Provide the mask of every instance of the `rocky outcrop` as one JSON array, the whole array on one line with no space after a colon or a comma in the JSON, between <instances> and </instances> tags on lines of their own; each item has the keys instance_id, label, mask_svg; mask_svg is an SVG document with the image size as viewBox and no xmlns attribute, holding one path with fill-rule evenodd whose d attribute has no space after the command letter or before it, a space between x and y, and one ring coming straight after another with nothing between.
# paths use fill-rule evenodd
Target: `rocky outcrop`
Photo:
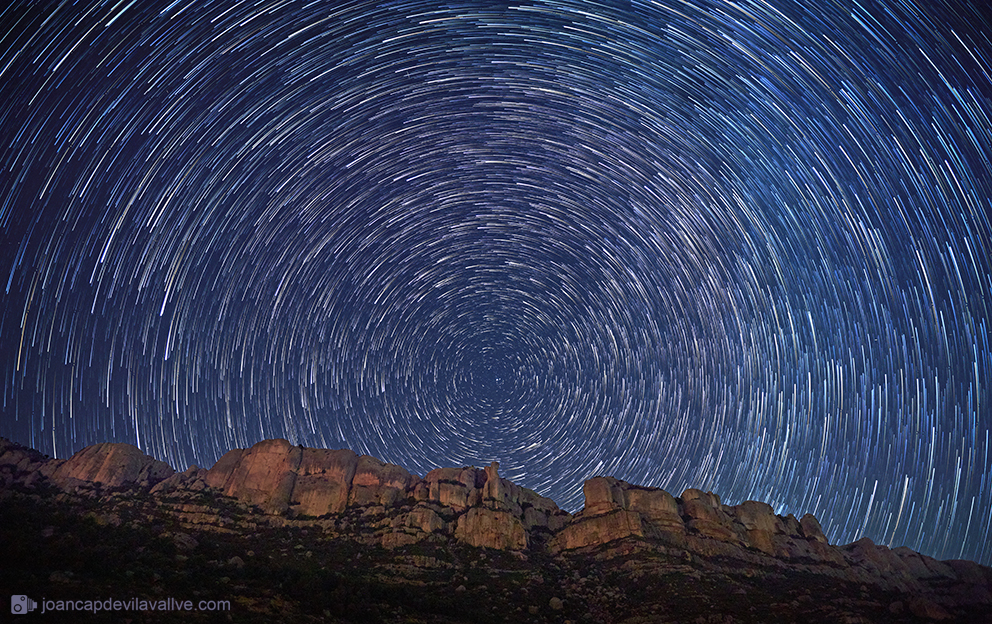
<instances>
[{"instance_id":1,"label":"rocky outcrop","mask_svg":"<svg viewBox=\"0 0 992 624\"><path fill-rule=\"evenodd\" d=\"M198 492L202 491L208 487L206 480L208 471L201 469L194 465L182 472L177 472L153 486L150 491L154 494L171 492L177 490L191 492Z\"/></svg>"},{"instance_id":2,"label":"rocky outcrop","mask_svg":"<svg viewBox=\"0 0 992 624\"><path fill-rule=\"evenodd\" d=\"M49 480L54 471L65 461L51 459L35 450L23 447L0 437L0 487L7 487L15 483L28 487L32 487L40 481Z\"/></svg>"},{"instance_id":3,"label":"rocky outcrop","mask_svg":"<svg viewBox=\"0 0 992 624\"><path fill-rule=\"evenodd\" d=\"M695 489L688 489L682 495L681 500L682 504L681 513L687 519L686 524L687 530L702 536L724 542L742 542L742 536L739 531L735 530L734 521L729 508L725 508L716 494Z\"/></svg>"},{"instance_id":4,"label":"rocky outcrop","mask_svg":"<svg viewBox=\"0 0 992 624\"><path fill-rule=\"evenodd\" d=\"M360 456L347 449L337 450L313 449L294 446L284 439L262 441L249 449L238 449L227 452L206 474L205 483L229 496L258 507L268 514L282 514L291 510L295 515L316 516L339 513L350 506L391 505L405 497L414 480L413 476L401 467L384 463L374 457Z\"/></svg>"},{"instance_id":5,"label":"rocky outcrop","mask_svg":"<svg viewBox=\"0 0 992 624\"><path fill-rule=\"evenodd\" d=\"M282 513L288 508L296 477L302 458L302 448L293 446L287 440L265 440L246 450L232 450L227 453L208 471L206 483L224 494L257 506L267 513Z\"/></svg>"},{"instance_id":6,"label":"rocky outcrop","mask_svg":"<svg viewBox=\"0 0 992 624\"><path fill-rule=\"evenodd\" d=\"M175 471L171 466L146 454L132 444L118 443L102 443L83 448L67 460L49 458L32 449L25 448L0 438L0 484L5 486L15 482L30 487L42 481L47 481L63 490L74 491L81 487L103 486L114 487L134 485L145 487L155 484L173 475Z\"/></svg>"},{"instance_id":7,"label":"rocky outcrop","mask_svg":"<svg viewBox=\"0 0 992 624\"><path fill-rule=\"evenodd\" d=\"M173 468L164 462L147 455L131 444L119 443L102 443L83 448L52 471L50 478L53 482L66 489L90 483L113 487L135 484L145 486L158 482L170 476L175 472Z\"/></svg>"},{"instance_id":8,"label":"rocky outcrop","mask_svg":"<svg viewBox=\"0 0 992 624\"><path fill-rule=\"evenodd\" d=\"M473 546L492 548L502 550L526 550L529 545L528 535L520 518L504 510L488 508L472 507L465 514L459 517L454 535L457 540Z\"/></svg>"},{"instance_id":9,"label":"rocky outcrop","mask_svg":"<svg viewBox=\"0 0 992 624\"><path fill-rule=\"evenodd\" d=\"M301 461L298 469L292 494L292 507L296 514L314 516L340 513L347 507L349 499L349 484L353 481L359 462L358 455L349 449L335 450L314 449L304 448L302 454Z\"/></svg>"},{"instance_id":10,"label":"rocky outcrop","mask_svg":"<svg viewBox=\"0 0 992 624\"><path fill-rule=\"evenodd\" d=\"M243 503L257 507L266 514L296 517L322 517L359 509L365 518L382 515L392 518L374 527L373 537L384 546L396 547L416 542L436 534L449 535L466 544L508 550L523 550L543 540L566 524L570 516L550 500L500 477L496 462L483 469L472 467L435 469L421 478L396 465L388 464L369 456L358 456L349 450L327 450L296 447L284 440L267 440L247 449L231 450L209 470L189 472L161 484L158 491L166 492L186 487L199 488L201 483ZM454 516L449 522L442 518L444 513Z\"/></svg>"},{"instance_id":11,"label":"rocky outcrop","mask_svg":"<svg viewBox=\"0 0 992 624\"><path fill-rule=\"evenodd\" d=\"M729 555L754 551L765 555L787 559L806 559L837 563L843 560L841 554L829 546L817 520L808 514L799 522L792 515L776 516L771 506L763 502L747 501L735 506L724 505L716 494L688 488L678 499L661 489L637 486L609 477L596 477L585 482L583 489L586 501L583 510L556 534L550 545L553 552L561 552L606 544L628 538L660 540L670 545L705 555Z\"/></svg>"},{"instance_id":12,"label":"rocky outcrop","mask_svg":"<svg viewBox=\"0 0 992 624\"><path fill-rule=\"evenodd\" d=\"M419 489L418 499L429 500L460 511L481 504L485 482L485 473L475 468L440 468L433 470L427 474L424 480L424 486Z\"/></svg>"},{"instance_id":13,"label":"rocky outcrop","mask_svg":"<svg viewBox=\"0 0 992 624\"><path fill-rule=\"evenodd\" d=\"M360 456L351 485L351 490L348 501L353 506L375 505L392 506L398 502L406 499L418 479L403 468L395 465L385 463L373 457L367 456Z\"/></svg>"}]
</instances>

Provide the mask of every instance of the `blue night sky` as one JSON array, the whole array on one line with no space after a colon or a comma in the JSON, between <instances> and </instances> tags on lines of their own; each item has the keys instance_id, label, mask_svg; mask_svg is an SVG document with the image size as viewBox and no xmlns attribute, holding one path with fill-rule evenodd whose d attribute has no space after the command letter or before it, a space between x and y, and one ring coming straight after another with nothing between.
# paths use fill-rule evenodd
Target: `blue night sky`
<instances>
[{"instance_id":1,"label":"blue night sky","mask_svg":"<svg viewBox=\"0 0 992 624\"><path fill-rule=\"evenodd\" d=\"M311 447L352 448L423 474L434 467L501 462L501 474L577 510L584 479L601 473L680 494L686 486L715 491L727 502L766 500L780 513L814 513L835 544L867 536L879 543L992 564L992 347L992 19L980 5L904 0L793 3L781 0L617 2L330 2L225 0L21 2L0 9L0 281L0 434L60 458L96 441L130 442L177 467L210 466L224 451L278 436Z\"/></svg>"}]
</instances>

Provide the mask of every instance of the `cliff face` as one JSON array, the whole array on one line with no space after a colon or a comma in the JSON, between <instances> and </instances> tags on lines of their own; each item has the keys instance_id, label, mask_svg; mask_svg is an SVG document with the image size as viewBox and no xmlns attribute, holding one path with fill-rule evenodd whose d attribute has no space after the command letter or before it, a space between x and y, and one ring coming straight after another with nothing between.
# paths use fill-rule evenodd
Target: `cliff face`
<instances>
[{"instance_id":1,"label":"cliff face","mask_svg":"<svg viewBox=\"0 0 992 624\"><path fill-rule=\"evenodd\" d=\"M327 450L296 447L283 440L267 440L245 450L239 449L228 452L210 470L197 470L176 474L156 484L152 491L156 493L177 493L192 488L203 489L197 482L279 518L313 518L359 510L368 517L383 515L391 518L386 531L380 531L381 544L391 547L412 543L435 534L449 535L469 545L506 550L527 550L537 533L553 531L564 526L570 516L550 500L499 477L497 463L483 469L473 467L436 469L421 478L396 465L388 464L369 456L359 456L349 450Z\"/></svg>"},{"instance_id":2,"label":"cliff face","mask_svg":"<svg viewBox=\"0 0 992 624\"><path fill-rule=\"evenodd\" d=\"M127 444L99 444L83 449L67 460L53 460L5 440L0 440L0 491L43 489L46 484L72 496L103 497L109 508L123 500L122 489L150 496L157 506L189 530L246 533L260 527L301 527L320 530L325 537L396 549L422 543L435 545L449 543L513 552L525 559L529 556L616 558L646 553L705 566L708 561L736 561L740 569L799 571L909 595L937 595L928 610L937 620L957 608L992 605L992 570L967 561L940 562L905 548L890 549L865 539L846 546L830 546L815 516L778 516L768 504L749 500L733 506L723 504L716 494L690 489L676 497L660 489L633 485L610 477L596 477L584 482L585 507L573 517L549 499L500 477L497 462L485 467L437 468L422 478L394 465L350 451L302 448L283 440L270 440L226 453L210 470L193 466L181 473Z\"/></svg>"},{"instance_id":3,"label":"cliff face","mask_svg":"<svg viewBox=\"0 0 992 624\"><path fill-rule=\"evenodd\" d=\"M726 550L727 545L784 559L804 558L840 563L840 554L829 545L816 518L808 513L799 522L791 515L784 517L776 515L769 504L749 500L735 506L723 505L716 494L689 488L677 499L663 490L632 485L609 477L596 477L584 483L585 508L554 537L551 547L557 551L593 546L630 536L661 539L702 553L717 554Z\"/></svg>"}]
</instances>

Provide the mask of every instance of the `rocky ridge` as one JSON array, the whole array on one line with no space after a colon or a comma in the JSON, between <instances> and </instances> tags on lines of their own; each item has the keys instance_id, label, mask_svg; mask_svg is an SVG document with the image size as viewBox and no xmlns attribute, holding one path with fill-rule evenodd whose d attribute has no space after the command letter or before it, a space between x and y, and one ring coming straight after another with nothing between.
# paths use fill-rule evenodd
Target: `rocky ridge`
<instances>
[{"instance_id":1,"label":"rocky ridge","mask_svg":"<svg viewBox=\"0 0 992 624\"><path fill-rule=\"evenodd\" d=\"M673 566L719 573L761 570L763 574L805 574L906 597L906 601L891 601L889 614L928 620L949 620L992 606L992 570L968 561L939 561L905 548L888 549L866 538L845 546L830 545L815 516L778 516L768 504L752 501L726 506L716 494L690 489L676 497L661 489L638 486L610 477L593 477L584 483L585 506L578 514L569 514L550 500L499 476L497 462L486 467L438 468L420 478L401 467L350 451L303 448L282 440L268 440L226 453L210 470L192 466L181 473L129 444L104 443L84 448L67 460L50 459L6 440L0 440L0 496L48 489L62 499L81 497L100 500L100 522L118 525L128 509L130 493L141 492L149 503L171 517L183 531L242 534L265 527L316 530L324 539L341 540L397 552L416 546L455 544L510 553L520 560L544 557L622 562L633 577L671 572Z\"/></svg>"}]
</instances>

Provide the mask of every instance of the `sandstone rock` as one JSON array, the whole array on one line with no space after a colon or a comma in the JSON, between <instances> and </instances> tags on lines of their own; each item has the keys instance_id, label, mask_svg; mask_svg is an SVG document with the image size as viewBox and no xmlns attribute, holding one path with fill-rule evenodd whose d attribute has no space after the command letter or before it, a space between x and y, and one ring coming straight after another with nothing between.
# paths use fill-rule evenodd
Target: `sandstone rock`
<instances>
[{"instance_id":1,"label":"sandstone rock","mask_svg":"<svg viewBox=\"0 0 992 624\"><path fill-rule=\"evenodd\" d=\"M646 533L639 513L620 509L611 513L586 516L584 512L575 518L555 535L551 542L550 547L553 552L559 552L579 548L604 544L620 539L632 536L643 537Z\"/></svg>"},{"instance_id":2,"label":"sandstone rock","mask_svg":"<svg viewBox=\"0 0 992 624\"><path fill-rule=\"evenodd\" d=\"M609 513L621 509L627 509L627 503L622 482L612 477L595 477L586 481L583 486L585 501L583 512L585 516L590 516Z\"/></svg>"},{"instance_id":3,"label":"sandstone rock","mask_svg":"<svg viewBox=\"0 0 992 624\"><path fill-rule=\"evenodd\" d=\"M507 504L506 492L504 491L502 479L498 475L499 462L493 462L484 469L485 481L483 491L483 501L491 501L497 504Z\"/></svg>"},{"instance_id":4,"label":"sandstone rock","mask_svg":"<svg viewBox=\"0 0 992 624\"><path fill-rule=\"evenodd\" d=\"M60 464L51 475L52 481L64 488L71 488L84 483L96 483L107 486L116 487L132 484L146 485L160 481L172 475L174 471L168 464L145 454L134 445L122 443L102 443L83 448L64 463Z\"/></svg>"},{"instance_id":5,"label":"sandstone rock","mask_svg":"<svg viewBox=\"0 0 992 624\"><path fill-rule=\"evenodd\" d=\"M992 605L992 570L973 561L961 560L938 562L947 566L956 577L956 581L951 586L949 597L953 604L962 605L968 605L983 604Z\"/></svg>"},{"instance_id":6,"label":"sandstone rock","mask_svg":"<svg viewBox=\"0 0 992 624\"><path fill-rule=\"evenodd\" d=\"M440 468L433 470L426 475L425 479L428 489L428 500L459 510L478 505L482 502L484 485L486 481L486 473L475 468Z\"/></svg>"},{"instance_id":7,"label":"sandstone rock","mask_svg":"<svg viewBox=\"0 0 992 624\"><path fill-rule=\"evenodd\" d=\"M800 526L805 537L814 541L824 544L828 543L827 537L823 534L822 529L816 517L811 514L807 513L800 519Z\"/></svg>"},{"instance_id":8,"label":"sandstone rock","mask_svg":"<svg viewBox=\"0 0 992 624\"><path fill-rule=\"evenodd\" d=\"M304 448L292 493L295 512L302 515L317 516L339 513L345 510L348 504L349 494L359 461L358 455L349 449L337 450L314 449Z\"/></svg>"},{"instance_id":9,"label":"sandstone rock","mask_svg":"<svg viewBox=\"0 0 992 624\"><path fill-rule=\"evenodd\" d=\"M642 537L665 533L676 536L685 533L686 528L681 516L678 502L669 493L657 488L635 486L611 477L595 477L585 482L583 489L586 499L585 506L582 512L559 530L553 541L553 548L559 551L601 544L631 536Z\"/></svg>"},{"instance_id":10,"label":"sandstone rock","mask_svg":"<svg viewBox=\"0 0 992 624\"><path fill-rule=\"evenodd\" d=\"M790 537L799 538L804 537L800 523L792 514L790 514L784 517L779 516L778 521L777 532Z\"/></svg>"},{"instance_id":11,"label":"sandstone rock","mask_svg":"<svg viewBox=\"0 0 992 624\"><path fill-rule=\"evenodd\" d=\"M541 510L531 507L529 507L523 510L523 524L528 531L534 528L539 527L547 528L549 524L549 518L547 514Z\"/></svg>"},{"instance_id":12,"label":"sandstone rock","mask_svg":"<svg viewBox=\"0 0 992 624\"><path fill-rule=\"evenodd\" d=\"M483 468L440 468L421 479L400 468L347 451L296 448L283 439L228 453L210 471L193 467L160 480L150 489L158 498L133 497L127 488L112 493L84 487L101 496L99 511L88 514L109 532L123 517L125 526L157 525L167 515L166 527L182 527L199 537L206 531L251 537L254 527L289 527L326 539L347 539L359 544L393 549L421 542L429 549L450 547L453 539L477 547L510 550L517 558L547 567L555 581L527 601L549 618L565 606L561 598L591 592L598 580L582 578L570 565L616 560L626 579L642 582L653 574L677 572L690 582L724 570L744 571L739 584L722 582L717 584L743 596L766 579L807 578L833 579L823 585L861 587L849 596L836 596L820 614L824 621L862 621L865 609L908 621L938 620L986 613L984 605L992 605L992 570L971 562L941 562L904 548L889 549L864 539L842 548L829 545L815 516L777 516L768 504L750 501L724 506L716 494L690 489L677 499L661 489L632 485L611 477L596 477L585 483L586 508L574 518L540 495L500 477L497 462ZM82 452L69 461L48 459L0 440L0 505L9 500L41 500L47 489L30 492L4 486L54 474L81 482L155 483L154 471L128 468L109 470L97 459ZM191 561L198 543L187 534L161 533L160 540L179 562ZM268 515L245 518L242 505L194 493L209 486L245 502L262 506ZM810 611L813 597L782 602L789 614ZM228 552L214 564L240 567L244 561ZM504 559L479 556L470 565L483 569ZM300 543L288 555L312 556ZM43 542L51 542L55 529L42 530ZM474 584L470 593L477 597L487 586ZM389 573L409 574L407 563ZM69 501L79 497L63 492L58 500ZM612 604L621 604L621 596L609 595ZM468 578L453 578L451 588ZM124 450L125 460L137 451ZM579 548L575 556L561 553ZM604 620L599 612L590 621Z\"/></svg>"},{"instance_id":13,"label":"sandstone rock","mask_svg":"<svg viewBox=\"0 0 992 624\"><path fill-rule=\"evenodd\" d=\"M238 467L246 450L244 449L232 449L223 455L208 471L206 478L207 486L223 491L228 481L234 472Z\"/></svg>"},{"instance_id":14,"label":"sandstone rock","mask_svg":"<svg viewBox=\"0 0 992 624\"><path fill-rule=\"evenodd\" d=\"M291 508L297 515L318 516L345 511L349 503L349 496L360 462L359 457L351 450L310 449L294 446L285 440L268 440L259 443L247 450L236 449L225 454L201 479L205 484L218 489L224 494L260 507L267 513L280 514ZM384 498L393 499L387 491L392 485L390 470L399 471L403 490L410 475L398 467L386 468L386 464L369 457L362 464L361 487L356 496L357 504L379 503ZM195 481L188 488L197 489Z\"/></svg>"},{"instance_id":15,"label":"sandstone rock","mask_svg":"<svg viewBox=\"0 0 992 624\"><path fill-rule=\"evenodd\" d=\"M16 482L28 488L33 488L37 483L50 477L66 460L49 459L36 450L20 446L6 439L0 438L0 490Z\"/></svg>"},{"instance_id":16,"label":"sandstone rock","mask_svg":"<svg viewBox=\"0 0 992 624\"><path fill-rule=\"evenodd\" d=\"M940 561L928 556L921 554L917 554L931 572L933 578L938 578L953 579L957 577L956 571L950 566L948 562Z\"/></svg>"},{"instance_id":17,"label":"sandstone rock","mask_svg":"<svg viewBox=\"0 0 992 624\"><path fill-rule=\"evenodd\" d=\"M565 525L572 516L562 510L552 500L500 477L498 473L499 462L493 462L481 472L475 471L475 481L471 482L471 475L463 475L461 479L470 483L466 490L471 493L466 502L473 503L479 499L475 494L481 486L481 504L487 508L506 511L520 520L528 533L528 541L532 531L553 532Z\"/></svg>"},{"instance_id":18,"label":"sandstone rock","mask_svg":"<svg viewBox=\"0 0 992 624\"><path fill-rule=\"evenodd\" d=\"M865 537L842 548L843 555L850 565L864 567L870 574L884 578L912 579L909 567L904 561L885 546L876 544L870 539Z\"/></svg>"},{"instance_id":19,"label":"sandstone rock","mask_svg":"<svg viewBox=\"0 0 992 624\"><path fill-rule=\"evenodd\" d=\"M639 513L643 519L659 530L681 534L685 532L685 525L681 517L677 502L672 495L662 489L631 486L625 489L625 496L629 510Z\"/></svg>"},{"instance_id":20,"label":"sandstone rock","mask_svg":"<svg viewBox=\"0 0 992 624\"><path fill-rule=\"evenodd\" d=\"M681 498L684 503L690 501L700 501L705 507L713 509L721 509L721 501L719 496L711 492L706 492L693 488L689 488L682 493Z\"/></svg>"},{"instance_id":21,"label":"sandstone rock","mask_svg":"<svg viewBox=\"0 0 992 624\"><path fill-rule=\"evenodd\" d=\"M424 504L418 504L414 509L407 513L397 516L392 525L395 528L403 527L414 528L428 534L438 532L445 532L447 525L437 512Z\"/></svg>"},{"instance_id":22,"label":"sandstone rock","mask_svg":"<svg viewBox=\"0 0 992 624\"><path fill-rule=\"evenodd\" d=\"M349 506L359 506L371 504L377 504L390 507L399 501L407 498L408 492L416 482L416 478L400 466L389 464L370 456L363 455L358 460L351 486L348 502Z\"/></svg>"},{"instance_id":23,"label":"sandstone rock","mask_svg":"<svg viewBox=\"0 0 992 624\"><path fill-rule=\"evenodd\" d=\"M225 494L259 507L267 513L282 513L288 508L296 477L296 471L300 466L303 450L283 439L260 441L248 450L236 450L228 452L208 472L206 480L207 484L220 490Z\"/></svg>"},{"instance_id":24,"label":"sandstone rock","mask_svg":"<svg viewBox=\"0 0 992 624\"><path fill-rule=\"evenodd\" d=\"M936 576L932 570L927 565L922 556L918 553L906 547L898 547L891 550L891 553L899 557L907 569L909 575L915 578L920 579L930 578Z\"/></svg>"},{"instance_id":25,"label":"sandstone rock","mask_svg":"<svg viewBox=\"0 0 992 624\"><path fill-rule=\"evenodd\" d=\"M705 537L726 542L739 542L741 537L734 529L732 519L723 509L718 496L712 493L689 488L682 494L682 513L690 519L686 524L687 528Z\"/></svg>"},{"instance_id":26,"label":"sandstone rock","mask_svg":"<svg viewBox=\"0 0 992 624\"><path fill-rule=\"evenodd\" d=\"M8 466L16 471L25 471L37 469L45 462L39 457L37 457L38 453L29 449L20 447L6 440L0 439L0 466Z\"/></svg>"},{"instance_id":27,"label":"sandstone rock","mask_svg":"<svg viewBox=\"0 0 992 624\"><path fill-rule=\"evenodd\" d=\"M178 490L200 491L206 487L205 481L208 471L193 465L182 472L177 472L153 486L150 491L154 494L172 492Z\"/></svg>"},{"instance_id":28,"label":"sandstone rock","mask_svg":"<svg viewBox=\"0 0 992 624\"><path fill-rule=\"evenodd\" d=\"M383 535L381 539L382 546L387 549L394 549L416 543L421 540L423 536L419 536L414 534L400 531L401 532L388 532Z\"/></svg>"},{"instance_id":29,"label":"sandstone rock","mask_svg":"<svg viewBox=\"0 0 992 624\"><path fill-rule=\"evenodd\" d=\"M774 542L774 536L778 528L778 520L772 507L766 503L755 501L745 501L732 508L735 519L744 528L746 545L768 554L773 554L777 551Z\"/></svg>"},{"instance_id":30,"label":"sandstone rock","mask_svg":"<svg viewBox=\"0 0 992 624\"><path fill-rule=\"evenodd\" d=\"M528 536L520 519L506 511L477 507L469 508L467 513L458 518L455 531L455 538L472 546L483 547L505 550L525 550L528 546Z\"/></svg>"},{"instance_id":31,"label":"sandstone rock","mask_svg":"<svg viewBox=\"0 0 992 624\"><path fill-rule=\"evenodd\" d=\"M992 579L988 577L989 568L984 567L975 562L966 560L950 560L942 562L935 562L943 565L950 569L952 574L959 580L965 583L976 585L989 583ZM918 553L913 553L925 561L931 559Z\"/></svg>"},{"instance_id":32,"label":"sandstone rock","mask_svg":"<svg viewBox=\"0 0 992 624\"><path fill-rule=\"evenodd\" d=\"M772 534L776 532L778 523L777 518L772 507L766 503L755 501L745 501L733 508L737 521L741 523L748 532L755 531L762 531Z\"/></svg>"}]
</instances>

